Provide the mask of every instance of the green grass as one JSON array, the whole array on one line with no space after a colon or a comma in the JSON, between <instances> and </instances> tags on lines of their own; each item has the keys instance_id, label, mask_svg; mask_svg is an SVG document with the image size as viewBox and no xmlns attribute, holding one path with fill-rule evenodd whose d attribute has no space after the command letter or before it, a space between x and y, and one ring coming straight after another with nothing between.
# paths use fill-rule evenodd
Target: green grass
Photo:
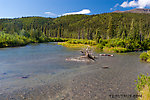
<instances>
[{"instance_id":1,"label":"green grass","mask_svg":"<svg viewBox=\"0 0 150 100\"><path fill-rule=\"evenodd\" d=\"M95 42L97 41L92 40L80 39L69 39L67 42L67 43L72 44L87 44L91 46L98 44Z\"/></svg>"},{"instance_id":2,"label":"green grass","mask_svg":"<svg viewBox=\"0 0 150 100\"><path fill-rule=\"evenodd\" d=\"M61 45L69 48L73 48L78 49L87 48L87 47L92 49L96 47L97 46L91 46L87 44L73 44L66 42L58 42L58 45Z\"/></svg>"},{"instance_id":3,"label":"green grass","mask_svg":"<svg viewBox=\"0 0 150 100\"><path fill-rule=\"evenodd\" d=\"M138 94L141 95L143 96L141 97L139 97L138 100L150 100L150 76L147 75L149 74L145 75L141 74L138 76L138 80L135 82L137 82L136 87L138 91Z\"/></svg>"}]
</instances>

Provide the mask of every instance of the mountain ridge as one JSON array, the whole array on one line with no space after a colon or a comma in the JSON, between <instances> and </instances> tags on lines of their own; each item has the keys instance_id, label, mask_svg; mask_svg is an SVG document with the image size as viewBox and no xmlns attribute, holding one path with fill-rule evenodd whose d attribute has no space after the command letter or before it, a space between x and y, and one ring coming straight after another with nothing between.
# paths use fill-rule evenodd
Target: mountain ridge
<instances>
[{"instance_id":1,"label":"mountain ridge","mask_svg":"<svg viewBox=\"0 0 150 100\"><path fill-rule=\"evenodd\" d=\"M127 10L125 11L121 11L117 10L112 13L148 13L149 14L150 13L150 9L137 8L135 9Z\"/></svg>"}]
</instances>

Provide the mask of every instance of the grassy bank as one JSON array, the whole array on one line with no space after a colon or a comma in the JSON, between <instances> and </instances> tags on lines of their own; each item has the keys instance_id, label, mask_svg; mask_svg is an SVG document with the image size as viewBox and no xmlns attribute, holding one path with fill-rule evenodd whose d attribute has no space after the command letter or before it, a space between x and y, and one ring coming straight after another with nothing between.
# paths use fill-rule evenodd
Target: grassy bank
<instances>
[{"instance_id":1,"label":"grassy bank","mask_svg":"<svg viewBox=\"0 0 150 100\"><path fill-rule=\"evenodd\" d=\"M138 92L138 94L142 96L143 97L139 97L138 100L150 100L150 75L149 77L147 73L147 75L140 74L142 75L138 76L138 80L136 85Z\"/></svg>"},{"instance_id":2,"label":"grassy bank","mask_svg":"<svg viewBox=\"0 0 150 100\"><path fill-rule=\"evenodd\" d=\"M69 39L68 41L60 43L59 41L58 45L60 45L70 48L79 48L79 49L83 48L87 48L88 47L92 49L93 48L97 47L97 45L96 41L89 40L77 39Z\"/></svg>"},{"instance_id":3,"label":"grassy bank","mask_svg":"<svg viewBox=\"0 0 150 100\"><path fill-rule=\"evenodd\" d=\"M60 43L59 41L58 45L61 45L65 47L72 48L80 48L78 49L90 47L89 45L81 44L71 44L67 42L62 42Z\"/></svg>"},{"instance_id":4,"label":"grassy bank","mask_svg":"<svg viewBox=\"0 0 150 100\"><path fill-rule=\"evenodd\" d=\"M137 42L130 40L114 39L107 39L109 40L105 39L106 40L99 39L99 41L90 40L78 39L69 39L67 42L63 43L59 43L59 45L62 45L66 47L75 48L83 48L88 46L93 47L95 47L100 50L105 52L118 53L122 53L136 51L142 50L149 49L149 44L147 43L146 45L146 42Z\"/></svg>"}]
</instances>

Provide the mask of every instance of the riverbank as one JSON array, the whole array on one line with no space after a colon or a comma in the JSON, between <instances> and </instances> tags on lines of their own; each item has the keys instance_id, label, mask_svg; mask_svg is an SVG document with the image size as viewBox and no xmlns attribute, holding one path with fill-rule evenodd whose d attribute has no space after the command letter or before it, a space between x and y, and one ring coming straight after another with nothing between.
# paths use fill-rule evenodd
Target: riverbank
<instances>
[{"instance_id":1,"label":"riverbank","mask_svg":"<svg viewBox=\"0 0 150 100\"><path fill-rule=\"evenodd\" d=\"M7 99L32 100L59 100L63 99L66 100L70 99L75 100L114 100L112 99L119 100L136 100L136 97L137 93L135 89L135 84L134 80L136 80L139 73L143 73L148 72L150 71L150 68L146 66L148 65L140 62L138 62L138 56L140 55L134 55L130 54L122 56L123 55L116 55L115 53L115 57L101 57L94 63L88 64L72 70L65 72L59 74L54 77L47 83L34 87L27 88L25 87L21 89L15 91L11 93L8 93L0 94L0 99L3 100ZM104 69L103 66L108 66L108 69ZM127 95L125 96L120 97L122 96L121 95Z\"/></svg>"},{"instance_id":2,"label":"riverbank","mask_svg":"<svg viewBox=\"0 0 150 100\"><path fill-rule=\"evenodd\" d=\"M105 47L101 48L99 45L101 44L89 45L91 44L79 44L81 43L77 44L73 44L68 42L58 42L58 45L61 45L68 48L78 49L82 49L91 48L89 49L93 50L97 52L101 51L109 53L124 53L129 51L125 48L119 47Z\"/></svg>"},{"instance_id":3,"label":"riverbank","mask_svg":"<svg viewBox=\"0 0 150 100\"><path fill-rule=\"evenodd\" d=\"M71 48L83 48L87 47L87 46L95 49L95 48L101 51L115 53L122 53L135 51L148 50L150 49L149 44L149 40L141 41L136 41L128 39L124 39L124 40L116 38L117 39L101 39L97 40L95 39L91 40L85 39L75 39L67 38L53 37L49 37L44 34L40 35L42 36L35 37L23 35L13 34L15 35L4 33L5 32L0 32L1 35L0 40L0 48L11 47L15 47L24 46L31 43L37 43L54 42L66 42L64 43L59 43L57 44L62 45Z\"/></svg>"},{"instance_id":4,"label":"riverbank","mask_svg":"<svg viewBox=\"0 0 150 100\"><path fill-rule=\"evenodd\" d=\"M73 48L83 48L88 47L86 46L93 48L94 46L94 49L99 49L97 50L111 53L121 53L132 52L137 51L148 50L150 49L149 47L149 43L148 45L147 41L139 42L131 40L114 39L103 39L105 40L100 39L99 42L97 42L94 40L77 39L76 39L67 39L69 40L63 43L59 43L57 44L62 45L66 47Z\"/></svg>"}]
</instances>

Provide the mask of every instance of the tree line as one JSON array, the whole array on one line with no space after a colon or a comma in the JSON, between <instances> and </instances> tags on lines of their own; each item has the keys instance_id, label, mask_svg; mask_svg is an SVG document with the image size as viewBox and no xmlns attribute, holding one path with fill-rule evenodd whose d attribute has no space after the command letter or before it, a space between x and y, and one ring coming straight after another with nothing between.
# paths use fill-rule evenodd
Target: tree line
<instances>
[{"instance_id":1,"label":"tree line","mask_svg":"<svg viewBox=\"0 0 150 100\"><path fill-rule=\"evenodd\" d=\"M125 40L135 41L140 44L141 43L146 40L150 40L150 14L127 13L103 13L105 14L89 15L69 15L56 18L33 17L26 17L10 19L0 19L0 31L5 33L8 34L16 34L20 36L25 36L25 37L34 39L38 41L41 37L45 38L48 37L67 38L82 39L95 40L99 43L100 40L121 39L127 41Z\"/></svg>"}]
</instances>

